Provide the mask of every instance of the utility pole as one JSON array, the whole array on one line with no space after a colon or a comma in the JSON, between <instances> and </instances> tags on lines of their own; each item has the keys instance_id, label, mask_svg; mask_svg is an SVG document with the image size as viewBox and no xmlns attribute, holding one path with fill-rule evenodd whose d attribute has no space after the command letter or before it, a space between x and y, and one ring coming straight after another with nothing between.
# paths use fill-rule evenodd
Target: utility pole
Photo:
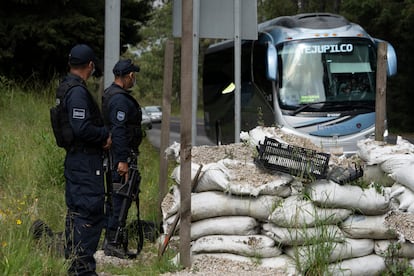
<instances>
[{"instance_id":1,"label":"utility pole","mask_svg":"<svg viewBox=\"0 0 414 276\"><path fill-rule=\"evenodd\" d=\"M104 88L108 87L112 83L113 79L112 69L115 64L118 60L120 55L120 23L121 5L121 1L117 0L105 0L105 35L104 58Z\"/></svg>"},{"instance_id":2,"label":"utility pole","mask_svg":"<svg viewBox=\"0 0 414 276\"><path fill-rule=\"evenodd\" d=\"M192 66L193 62L193 48L193 0L182 0L182 36L181 40L182 44L181 49L181 115L180 158L180 193L181 197L180 208L180 228L179 232L180 236L180 263L185 267L191 267L191 257L190 253L191 245L191 168L191 147L192 149L191 139L192 129L191 131L192 115L191 109L192 105L192 82L193 70Z\"/></svg>"}]
</instances>

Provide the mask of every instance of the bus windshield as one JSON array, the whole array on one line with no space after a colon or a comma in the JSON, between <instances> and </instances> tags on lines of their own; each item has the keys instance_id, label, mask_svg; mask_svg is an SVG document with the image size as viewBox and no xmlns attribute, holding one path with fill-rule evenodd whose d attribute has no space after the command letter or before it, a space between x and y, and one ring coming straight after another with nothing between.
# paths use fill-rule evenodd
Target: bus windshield
<instances>
[{"instance_id":1,"label":"bus windshield","mask_svg":"<svg viewBox=\"0 0 414 276\"><path fill-rule=\"evenodd\" d=\"M278 101L282 109L297 110L305 106L316 107L320 111L334 104L346 105L350 107L357 102L369 102L374 103L375 97L375 78L376 54L373 46L368 40L336 38L338 39L326 39L286 42L278 47L279 73L279 86Z\"/></svg>"}]
</instances>

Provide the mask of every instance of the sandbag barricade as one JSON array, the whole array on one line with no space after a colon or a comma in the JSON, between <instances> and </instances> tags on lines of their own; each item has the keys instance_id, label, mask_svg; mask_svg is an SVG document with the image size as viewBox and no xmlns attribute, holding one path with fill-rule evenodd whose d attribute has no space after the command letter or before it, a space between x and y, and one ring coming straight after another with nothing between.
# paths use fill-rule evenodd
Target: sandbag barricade
<instances>
[{"instance_id":1,"label":"sandbag barricade","mask_svg":"<svg viewBox=\"0 0 414 276\"><path fill-rule=\"evenodd\" d=\"M193 258L201 258L206 255L251 262L251 256L260 259L260 265L271 267L291 275L299 275L303 273L318 247L327 250L328 270L334 275L378 275L386 269L385 259L387 255L385 248L391 244L399 243L403 245L402 256L410 259L414 258L414 248L409 241L399 240L400 234L384 222L386 214L392 210L407 211L411 205L414 212L414 182L411 176L399 174L406 164L413 165L414 146L401 140L402 146L397 148L370 140L359 142L359 157L370 166L378 166L380 172L391 176L397 182L391 187L379 187L373 180L369 187L362 188L351 184L340 185L331 181L323 179L298 184L297 178L285 173L272 175L270 180L263 182L261 176L256 177L262 182L250 185L237 176L237 172L232 166L243 164L250 169L253 164L253 155L250 159L245 156L237 157L203 165L203 172L200 177L198 186L192 195L191 204L192 225L191 232ZM178 197L180 169L179 164L173 172L172 177L177 183L170 196L174 198L173 210L164 210L164 229L166 233L178 209L179 201ZM274 133L267 129L264 134L255 128L254 132L260 137ZM193 178L200 164L192 163L192 172ZM253 138L248 142L256 145L260 142L260 138ZM404 158L391 160L392 156L403 154ZM381 169L381 163L385 169ZM249 136L244 133L245 138Z\"/></svg>"}]
</instances>

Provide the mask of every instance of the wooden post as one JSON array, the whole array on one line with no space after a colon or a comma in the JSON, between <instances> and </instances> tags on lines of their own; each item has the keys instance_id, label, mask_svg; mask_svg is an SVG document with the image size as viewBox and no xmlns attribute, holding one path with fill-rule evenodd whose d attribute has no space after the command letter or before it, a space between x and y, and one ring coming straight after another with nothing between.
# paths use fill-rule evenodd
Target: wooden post
<instances>
[{"instance_id":1,"label":"wooden post","mask_svg":"<svg viewBox=\"0 0 414 276\"><path fill-rule=\"evenodd\" d=\"M180 203L180 262L183 267L191 267L190 245L191 239L190 230L191 232L191 147L192 133L191 129L192 117L192 81L193 37L193 0L182 0L182 24L181 67L181 112L180 161L180 194L181 198Z\"/></svg>"},{"instance_id":2,"label":"wooden post","mask_svg":"<svg viewBox=\"0 0 414 276\"><path fill-rule=\"evenodd\" d=\"M161 129L160 152L160 165L159 188L159 199L158 203L159 209L157 220L159 224L162 220L162 215L161 204L164 198L168 191L167 179L168 169L168 160L165 151L169 143L169 134L171 107L172 84L173 74L174 48L174 42L172 39L168 39L165 47L164 66L163 99L162 106L163 113L162 114Z\"/></svg>"},{"instance_id":3,"label":"wooden post","mask_svg":"<svg viewBox=\"0 0 414 276\"><path fill-rule=\"evenodd\" d=\"M387 66L387 44L384 42L380 42L378 46L377 55L377 61L376 84L376 104L375 109L376 113L375 132L375 141L384 141L385 126L386 114L386 90L387 72L386 74Z\"/></svg>"}]
</instances>

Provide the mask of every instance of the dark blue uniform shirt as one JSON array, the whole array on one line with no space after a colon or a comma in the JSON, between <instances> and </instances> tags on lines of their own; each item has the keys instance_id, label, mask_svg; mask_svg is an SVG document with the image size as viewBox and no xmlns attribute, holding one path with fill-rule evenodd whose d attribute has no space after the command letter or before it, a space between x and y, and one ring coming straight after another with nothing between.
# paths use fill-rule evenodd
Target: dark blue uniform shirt
<instances>
[{"instance_id":1,"label":"dark blue uniform shirt","mask_svg":"<svg viewBox=\"0 0 414 276\"><path fill-rule=\"evenodd\" d=\"M137 153L139 144L142 138L141 122L142 116L141 109L137 101L123 89L124 93L116 93L108 98L104 97L108 102L104 104L104 115L108 121L106 124L109 124L111 133L112 143L111 150L114 164L118 164L120 162L127 162L129 155L130 157L131 150ZM105 94L109 93L112 89L116 89L118 91L122 91L121 87L114 83L105 91Z\"/></svg>"},{"instance_id":2,"label":"dark blue uniform shirt","mask_svg":"<svg viewBox=\"0 0 414 276\"><path fill-rule=\"evenodd\" d=\"M103 127L103 122L100 116L100 111L98 106L88 91L83 86L75 86L69 90L65 100L66 109L68 110L69 121L75 137L75 143L85 147L100 148L105 144L109 134L108 130ZM82 83L83 81L77 76L69 74L67 78L79 78Z\"/></svg>"}]
</instances>

